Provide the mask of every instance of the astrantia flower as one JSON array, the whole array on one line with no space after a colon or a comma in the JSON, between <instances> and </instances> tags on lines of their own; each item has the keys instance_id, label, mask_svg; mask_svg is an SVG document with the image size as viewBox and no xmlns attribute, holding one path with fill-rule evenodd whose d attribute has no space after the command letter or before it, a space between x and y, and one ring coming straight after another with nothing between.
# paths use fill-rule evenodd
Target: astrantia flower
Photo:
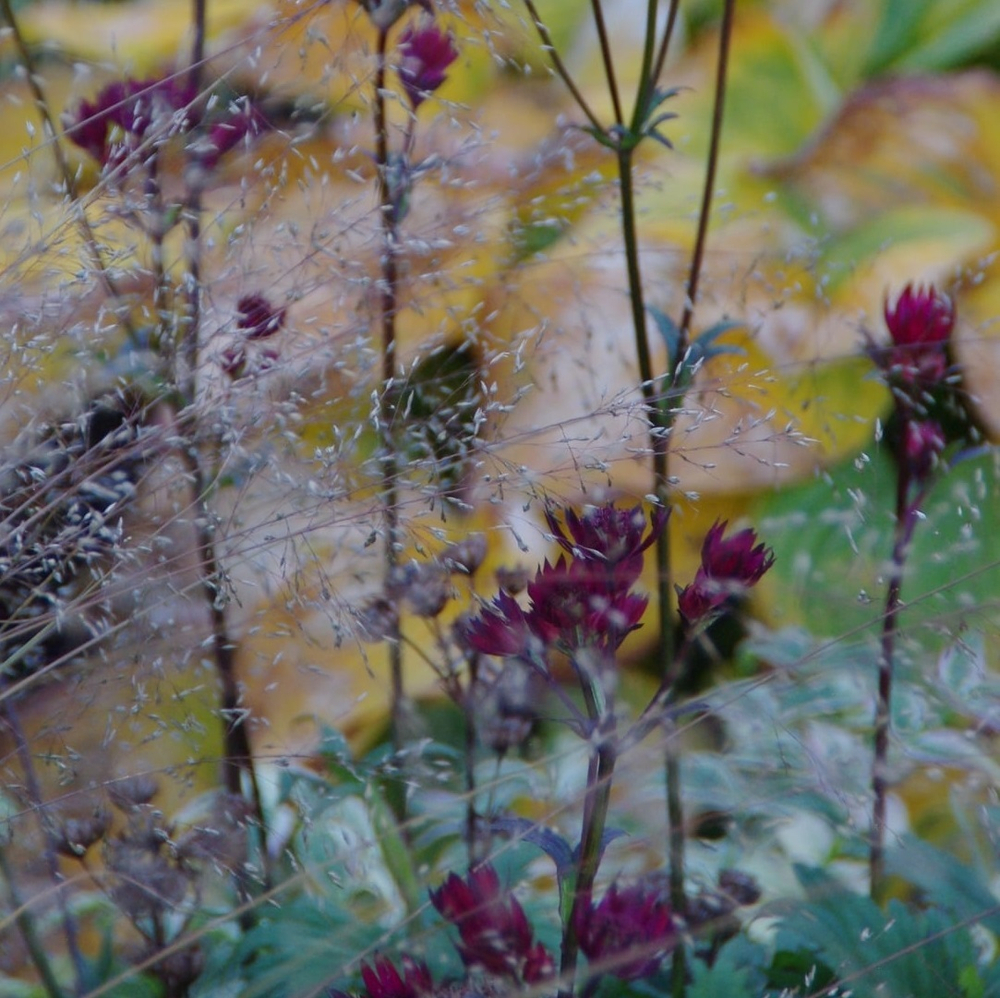
<instances>
[{"instance_id":1,"label":"astrantia flower","mask_svg":"<svg viewBox=\"0 0 1000 998\"><path fill-rule=\"evenodd\" d=\"M482 613L468 622L464 629L464 638L471 647L480 653L501 657L530 657L533 646L538 647L538 642L530 628L524 611L518 602L506 592L502 591L493 601L485 607Z\"/></svg>"},{"instance_id":2,"label":"astrantia flower","mask_svg":"<svg viewBox=\"0 0 1000 998\"><path fill-rule=\"evenodd\" d=\"M614 574L602 570L586 559L575 558L571 561L561 558L554 566L546 562L527 587L533 605L526 618L530 630L547 645L561 645L566 652L591 644L616 649L628 634L638 626L648 602L646 598L629 593L628 587L617 586Z\"/></svg>"},{"instance_id":3,"label":"astrantia flower","mask_svg":"<svg viewBox=\"0 0 1000 998\"><path fill-rule=\"evenodd\" d=\"M441 915L455 926L460 936L459 953L467 966L480 966L490 973L532 983L546 979L554 970L554 963L543 946L532 943L532 930L522 907L509 891L502 890L496 869L486 863L470 871L464 880L452 872L440 888L430 893L431 902Z\"/></svg>"},{"instance_id":4,"label":"astrantia flower","mask_svg":"<svg viewBox=\"0 0 1000 998\"><path fill-rule=\"evenodd\" d=\"M285 320L286 312L284 308L274 306L261 294L252 294L241 297L237 303L238 318L236 323L248 340L257 340L270 337L282 327Z\"/></svg>"},{"instance_id":5,"label":"astrantia flower","mask_svg":"<svg viewBox=\"0 0 1000 998\"><path fill-rule=\"evenodd\" d=\"M434 23L418 28L408 27L400 37L398 49L399 60L398 71L403 88L411 107L415 111L431 92L439 88L446 79L448 67L459 57L451 35L440 30Z\"/></svg>"},{"instance_id":6,"label":"astrantia flower","mask_svg":"<svg viewBox=\"0 0 1000 998\"><path fill-rule=\"evenodd\" d=\"M655 972L665 954L672 946L676 938L674 922L668 902L660 891L638 885L622 888L612 883L598 905L590 901L577 908L576 927L580 948L590 961L605 964L607 972L625 981L637 980Z\"/></svg>"},{"instance_id":7,"label":"astrantia flower","mask_svg":"<svg viewBox=\"0 0 1000 998\"><path fill-rule=\"evenodd\" d=\"M403 972L402 976L392 962L384 956L376 956L373 965L362 964L361 974L369 998L418 998L433 992L433 984L430 973L426 965L407 956L403 957Z\"/></svg>"},{"instance_id":8,"label":"astrantia flower","mask_svg":"<svg viewBox=\"0 0 1000 998\"><path fill-rule=\"evenodd\" d=\"M608 505L590 508L580 517L571 509L564 514L568 537L551 509L546 511L546 520L558 543L568 552L578 558L594 563L613 575L615 586L626 588L634 584L641 574L644 552L655 543L665 528L669 513L669 509L657 507L653 510L649 522L650 530L646 535L647 517L641 506L621 509Z\"/></svg>"},{"instance_id":9,"label":"astrantia flower","mask_svg":"<svg viewBox=\"0 0 1000 998\"><path fill-rule=\"evenodd\" d=\"M932 285L925 287L908 284L892 306L887 299L884 308L885 321L891 337L891 347L871 347L872 356L891 381L902 387L932 387L944 378L948 369L947 347L955 322L955 305L948 296L937 291Z\"/></svg>"},{"instance_id":10,"label":"astrantia flower","mask_svg":"<svg viewBox=\"0 0 1000 998\"><path fill-rule=\"evenodd\" d=\"M569 653L590 646L605 652L615 651L629 633L638 627L649 601L630 590L641 574L644 552L654 543L666 525L667 511L659 510L652 515L648 535L646 517L641 507L619 510L610 505L590 509L581 517L570 511L565 516L567 534L551 510L545 514L555 538L568 553L553 564L546 561L526 587L531 604L527 611L507 593L502 593L466 626L466 638L472 647L485 654L536 659L545 649L554 647Z\"/></svg>"},{"instance_id":11,"label":"astrantia flower","mask_svg":"<svg viewBox=\"0 0 1000 998\"><path fill-rule=\"evenodd\" d=\"M187 73L161 78L115 81L105 86L97 95L94 102L83 100L75 112L63 118L68 137L92 156L104 167L118 167L135 151L154 129L165 137L192 127L198 123L193 107L197 93L187 84Z\"/></svg>"},{"instance_id":12,"label":"astrantia flower","mask_svg":"<svg viewBox=\"0 0 1000 998\"><path fill-rule=\"evenodd\" d=\"M774 552L763 544L758 544L755 532L751 529L744 530L728 538L724 537L728 521L716 522L706 535L702 548L702 562L692 583L679 592L678 609L689 625L706 619L723 605L730 596L738 595L756 584L774 563Z\"/></svg>"}]
</instances>

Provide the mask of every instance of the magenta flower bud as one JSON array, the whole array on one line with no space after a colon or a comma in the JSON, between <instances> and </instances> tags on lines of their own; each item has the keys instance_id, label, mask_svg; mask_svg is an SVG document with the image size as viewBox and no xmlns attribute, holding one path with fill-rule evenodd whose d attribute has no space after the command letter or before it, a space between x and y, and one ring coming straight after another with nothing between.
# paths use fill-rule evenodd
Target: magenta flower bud
<instances>
[{"instance_id":1,"label":"magenta flower bud","mask_svg":"<svg viewBox=\"0 0 1000 998\"><path fill-rule=\"evenodd\" d=\"M903 455L913 479L920 484L926 482L937 465L947 443L943 430L937 422L930 420L910 420L906 424L903 446Z\"/></svg>"},{"instance_id":2,"label":"magenta flower bud","mask_svg":"<svg viewBox=\"0 0 1000 998\"><path fill-rule=\"evenodd\" d=\"M494 867L485 864L470 871L465 880L452 873L440 888L430 893L431 902L441 915L455 926L460 935L459 952L466 966L480 966L490 973L529 983L542 980L554 970L552 958L540 944L533 944L531 927L519 902L508 892L501 888L499 877Z\"/></svg>"},{"instance_id":3,"label":"magenta flower bud","mask_svg":"<svg viewBox=\"0 0 1000 998\"><path fill-rule=\"evenodd\" d=\"M589 900L577 909L576 927L580 948L591 963L600 963L605 971L624 981L633 981L650 975L656 971L663 957L672 947L677 937L669 903L660 891L638 885L622 888L612 883L598 905Z\"/></svg>"},{"instance_id":4,"label":"magenta flower bud","mask_svg":"<svg viewBox=\"0 0 1000 998\"><path fill-rule=\"evenodd\" d=\"M741 594L756 584L774 563L774 552L763 544L756 544L757 538L753 529L746 529L728 538L723 537L728 521L716 522L708 532L702 545L702 563L693 582L679 592L678 609L689 626L706 619L717 611L730 596Z\"/></svg>"},{"instance_id":5,"label":"magenta flower bud","mask_svg":"<svg viewBox=\"0 0 1000 998\"><path fill-rule=\"evenodd\" d=\"M932 387L945 377L948 366L947 348L956 318L954 303L949 297L939 292L932 285L925 287L908 284L892 306L886 299L884 310L885 321L891 337L891 347L872 347L872 356L890 380L907 387Z\"/></svg>"},{"instance_id":6,"label":"magenta flower bud","mask_svg":"<svg viewBox=\"0 0 1000 998\"><path fill-rule=\"evenodd\" d=\"M402 976L392 962L384 956L376 956L373 965L362 964L361 975L369 998L420 998L433 992L433 984L430 973L426 965L407 956L403 957L403 972Z\"/></svg>"},{"instance_id":7,"label":"magenta flower bud","mask_svg":"<svg viewBox=\"0 0 1000 998\"><path fill-rule=\"evenodd\" d=\"M400 38L398 48L399 58L398 73L411 108L415 111L428 95L440 87L447 77L447 69L459 56L451 35L442 31L433 23L421 28L407 27Z\"/></svg>"},{"instance_id":8,"label":"magenta flower bud","mask_svg":"<svg viewBox=\"0 0 1000 998\"><path fill-rule=\"evenodd\" d=\"M265 339L275 334L285 323L286 309L274 307L263 295L253 294L240 298L237 304L238 319L237 324L248 340Z\"/></svg>"}]
</instances>

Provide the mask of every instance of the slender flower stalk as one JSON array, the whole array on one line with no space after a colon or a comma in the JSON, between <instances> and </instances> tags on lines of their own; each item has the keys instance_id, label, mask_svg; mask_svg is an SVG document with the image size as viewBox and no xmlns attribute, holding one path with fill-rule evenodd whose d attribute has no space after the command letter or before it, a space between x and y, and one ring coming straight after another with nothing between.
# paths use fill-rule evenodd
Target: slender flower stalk
<instances>
[{"instance_id":1,"label":"slender flower stalk","mask_svg":"<svg viewBox=\"0 0 1000 998\"><path fill-rule=\"evenodd\" d=\"M382 431L382 491L383 513L386 529L384 556L384 578L387 589L395 575L399 559L400 533L397 484L399 469L394 437L394 413L388 407L395 362L396 318L398 307L398 228L390 181L389 141L385 92L388 61L388 26L378 28L376 73L374 87L374 124L376 140L376 157L377 192L383 239L379 304L380 312L383 397L383 410L380 415ZM402 732L405 697L401 642L397 614L386 637L390 664L392 739L397 751L402 748Z\"/></svg>"},{"instance_id":2,"label":"slender flower stalk","mask_svg":"<svg viewBox=\"0 0 1000 998\"><path fill-rule=\"evenodd\" d=\"M868 341L867 350L893 394L893 409L888 440L895 462L896 480L894 535L882 628L875 713L872 776L873 808L869 847L870 894L875 901L885 901L885 851L889 742L890 738L895 647L901 609L901 590L908 552L924 498L938 471L942 469L941 459L948 442L945 432L928 409L936 393L957 391L957 378L949 378L948 345L955 321L954 302L934 289L908 285L891 306L887 301L883 312L891 341L887 347Z\"/></svg>"}]
</instances>

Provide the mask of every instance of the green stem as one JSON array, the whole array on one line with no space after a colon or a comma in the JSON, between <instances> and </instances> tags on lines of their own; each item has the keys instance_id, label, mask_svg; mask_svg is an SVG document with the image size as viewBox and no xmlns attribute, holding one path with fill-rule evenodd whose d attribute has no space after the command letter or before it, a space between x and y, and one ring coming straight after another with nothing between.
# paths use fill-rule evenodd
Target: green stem
<instances>
[{"instance_id":1,"label":"green stem","mask_svg":"<svg viewBox=\"0 0 1000 998\"><path fill-rule=\"evenodd\" d=\"M652 72L653 68L654 52L656 47L656 22L658 10L658 0L647 0L647 18L642 61L636 99L630 126L633 133L637 132L643 123L644 109L649 95L655 86L656 82Z\"/></svg>"},{"instance_id":2,"label":"green stem","mask_svg":"<svg viewBox=\"0 0 1000 998\"><path fill-rule=\"evenodd\" d=\"M548 55L557 74L562 80L595 131L604 134L605 129L591 108L560 57L548 31L538 12L533 0L523 0L527 9L542 42L543 48Z\"/></svg>"},{"instance_id":3,"label":"green stem","mask_svg":"<svg viewBox=\"0 0 1000 998\"><path fill-rule=\"evenodd\" d=\"M608 713L600 744L592 756L588 773L588 783L585 799L579 863L572 904L563 931L560 973L560 998L571 998L574 989L579 950L576 925L581 907L591 902L595 880L600 863L616 757L613 714Z\"/></svg>"},{"instance_id":4,"label":"green stem","mask_svg":"<svg viewBox=\"0 0 1000 998\"><path fill-rule=\"evenodd\" d=\"M34 920L18 891L14 875L4 847L0 844L0 871L6 882L15 920L31 959L37 970L43 986L50 998L65 998L64 993L55 976L47 955L36 930Z\"/></svg>"},{"instance_id":5,"label":"green stem","mask_svg":"<svg viewBox=\"0 0 1000 998\"><path fill-rule=\"evenodd\" d=\"M674 382L687 350L707 239L721 140L729 56L735 7L735 0L725 0L721 25L712 124L708 157L697 231L690 269L685 290L685 302L679 329L677 355L675 359Z\"/></svg>"},{"instance_id":6,"label":"green stem","mask_svg":"<svg viewBox=\"0 0 1000 998\"><path fill-rule=\"evenodd\" d=\"M596 27L609 90L613 106L615 122L620 126L624 124L624 117L614 68L609 36L603 14L601 0L591 0L592 10Z\"/></svg>"},{"instance_id":7,"label":"green stem","mask_svg":"<svg viewBox=\"0 0 1000 998\"><path fill-rule=\"evenodd\" d=\"M667 23L662 37L649 84L650 88L655 87L662 74L676 23L680 5L680 0L671 0Z\"/></svg>"}]
</instances>

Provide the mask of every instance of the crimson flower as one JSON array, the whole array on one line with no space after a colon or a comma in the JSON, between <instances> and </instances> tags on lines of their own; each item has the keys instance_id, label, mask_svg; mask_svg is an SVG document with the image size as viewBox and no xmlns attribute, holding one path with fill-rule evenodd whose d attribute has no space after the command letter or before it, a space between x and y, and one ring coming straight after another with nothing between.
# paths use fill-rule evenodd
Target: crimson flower
<instances>
[{"instance_id":1,"label":"crimson flower","mask_svg":"<svg viewBox=\"0 0 1000 998\"><path fill-rule=\"evenodd\" d=\"M403 976L387 957L375 956L374 965L362 964L361 975L369 998L419 998L432 992L433 984L430 973L425 963L413 960L410 956L403 956Z\"/></svg>"},{"instance_id":2,"label":"crimson flower","mask_svg":"<svg viewBox=\"0 0 1000 998\"><path fill-rule=\"evenodd\" d=\"M399 57L398 72L403 88L411 107L415 111L431 92L439 88L447 78L447 69L459 56L451 35L440 30L434 23L421 28L407 27L400 38L398 48Z\"/></svg>"},{"instance_id":3,"label":"crimson flower","mask_svg":"<svg viewBox=\"0 0 1000 998\"><path fill-rule=\"evenodd\" d=\"M197 94L187 83L187 73L163 78L113 81L99 91L94 101L82 101L76 111L64 118L68 137L105 167L119 167L138 148L154 123L165 133L178 132L198 124L193 107Z\"/></svg>"},{"instance_id":4,"label":"crimson flower","mask_svg":"<svg viewBox=\"0 0 1000 998\"><path fill-rule=\"evenodd\" d=\"M926 287L908 284L892 306L887 298L884 307L884 316L891 338L891 346L887 348L874 347L871 351L873 357L892 382L902 387L915 388L932 387L943 379L948 369L947 347L955 322L955 307L951 299L930 285Z\"/></svg>"},{"instance_id":5,"label":"crimson flower","mask_svg":"<svg viewBox=\"0 0 1000 998\"><path fill-rule=\"evenodd\" d=\"M211 124L203 141L194 147L205 169L213 169L218 163L222 156L242 143L246 143L272 127L268 121L255 106L247 101L241 106L235 106L223 117L218 119Z\"/></svg>"},{"instance_id":6,"label":"crimson flower","mask_svg":"<svg viewBox=\"0 0 1000 998\"><path fill-rule=\"evenodd\" d=\"M673 945L676 934L670 907L661 891L637 885L621 888L613 882L598 905L589 900L578 908L575 920L580 948L590 961L606 964L606 971L625 981L637 980L655 972L665 954Z\"/></svg>"},{"instance_id":7,"label":"crimson flower","mask_svg":"<svg viewBox=\"0 0 1000 998\"><path fill-rule=\"evenodd\" d=\"M601 566L612 575L616 587L627 588L637 582L641 572L644 552L655 543L665 528L670 510L660 507L655 508L651 516L649 533L644 537L647 523L646 516L641 506L621 510L609 504L604 506L591 508L581 518L571 509L564 514L568 537L551 509L546 511L546 520L557 542L574 557Z\"/></svg>"},{"instance_id":8,"label":"crimson flower","mask_svg":"<svg viewBox=\"0 0 1000 998\"><path fill-rule=\"evenodd\" d=\"M268 338L278 331L284 323L287 310L272 305L262 294L251 294L241 297L237 303L238 320L237 324L248 340L256 340Z\"/></svg>"},{"instance_id":9,"label":"crimson flower","mask_svg":"<svg viewBox=\"0 0 1000 998\"><path fill-rule=\"evenodd\" d=\"M545 515L558 543L569 553L553 564L546 561L526 587L531 606L526 611L510 594L502 593L465 627L465 636L469 644L481 653L500 656L518 656L534 662L549 646L570 652L590 645L608 653L618 648L627 634L638 627L648 602L646 598L630 591L641 573L644 551L654 543L666 525L667 511L657 510L651 517L649 534L641 507L621 511L610 505L589 509L582 517L568 511L565 516L567 534L551 511Z\"/></svg>"},{"instance_id":10,"label":"crimson flower","mask_svg":"<svg viewBox=\"0 0 1000 998\"><path fill-rule=\"evenodd\" d=\"M532 942L532 930L521 904L509 892L502 889L497 871L488 863L472 869L464 880L452 872L440 888L430 893L431 902L441 915L455 926L460 936L459 952L466 966L478 965L490 973L529 983L536 983L549 978L554 972L554 962L543 946Z\"/></svg>"},{"instance_id":11,"label":"crimson flower","mask_svg":"<svg viewBox=\"0 0 1000 998\"><path fill-rule=\"evenodd\" d=\"M728 538L723 537L729 521L717 522L708 532L702 545L702 562L692 583L679 592L678 607L682 616L689 626L706 619L723 605L730 596L738 595L756 584L774 563L774 551L758 543L754 529L746 529Z\"/></svg>"}]
</instances>

